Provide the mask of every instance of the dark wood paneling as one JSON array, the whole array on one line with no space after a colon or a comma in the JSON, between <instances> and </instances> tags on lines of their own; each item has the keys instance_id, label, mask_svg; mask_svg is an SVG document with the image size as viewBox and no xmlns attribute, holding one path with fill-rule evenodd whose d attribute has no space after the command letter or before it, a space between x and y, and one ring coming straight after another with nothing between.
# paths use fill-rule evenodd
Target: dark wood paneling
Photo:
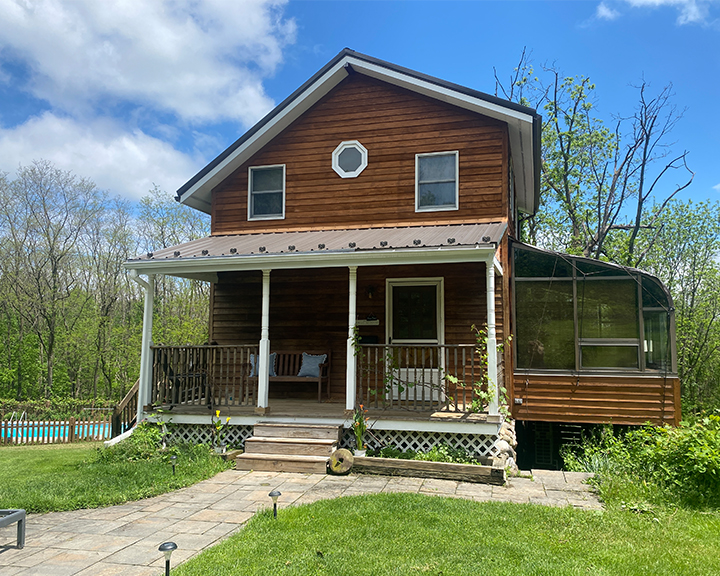
<instances>
[{"instance_id":1,"label":"dark wood paneling","mask_svg":"<svg viewBox=\"0 0 720 576\"><path fill-rule=\"evenodd\" d=\"M345 80L235 172L213 191L212 216L212 234L218 234L322 228L340 228L439 222L499 221L508 218L507 184L507 128L505 124L361 75L352 75ZM415 213L415 154L420 153L459 150L460 210L447 212ZM247 222L248 166L286 164L286 219ZM358 178L341 179L331 168L331 154L339 143L346 140L358 140L369 150L369 165Z\"/></svg>"},{"instance_id":2,"label":"dark wood paneling","mask_svg":"<svg viewBox=\"0 0 720 576\"><path fill-rule=\"evenodd\" d=\"M521 420L578 423L605 423L641 425L647 422L678 425L680 418L680 409L678 400L679 380L675 377L583 376L576 377L555 375L531 376L515 374L513 397L522 399L523 405L512 405L513 417Z\"/></svg>"}]
</instances>

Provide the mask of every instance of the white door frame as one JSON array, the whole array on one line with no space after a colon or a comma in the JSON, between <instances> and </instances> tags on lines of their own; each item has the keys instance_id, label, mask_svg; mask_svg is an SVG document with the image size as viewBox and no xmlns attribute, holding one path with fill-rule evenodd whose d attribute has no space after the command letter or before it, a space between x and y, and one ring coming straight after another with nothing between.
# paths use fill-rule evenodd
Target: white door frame
<instances>
[{"instance_id":1,"label":"white door frame","mask_svg":"<svg viewBox=\"0 0 720 576\"><path fill-rule=\"evenodd\" d=\"M386 278L386 344L403 344L418 345L427 344L432 345L436 344L440 345L444 344L444 277L418 277L414 278ZM393 315L392 304L392 288L396 286L437 286L436 297L436 309L437 339L426 340L416 339L391 340L393 327L392 322Z\"/></svg>"}]
</instances>

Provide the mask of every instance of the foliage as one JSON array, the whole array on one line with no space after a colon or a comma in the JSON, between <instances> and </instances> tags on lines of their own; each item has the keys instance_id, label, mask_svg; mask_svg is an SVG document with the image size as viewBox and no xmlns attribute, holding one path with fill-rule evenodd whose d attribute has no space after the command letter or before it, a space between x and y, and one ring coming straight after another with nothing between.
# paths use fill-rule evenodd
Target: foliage
<instances>
[{"instance_id":1,"label":"foliage","mask_svg":"<svg viewBox=\"0 0 720 576\"><path fill-rule=\"evenodd\" d=\"M532 575L621 574L627 576L654 574L710 575L720 572L720 518L683 511L652 516L617 510L598 512L565 508L467 500L415 494L378 494L317 501L313 504L281 508L275 520L270 509L255 515L241 531L174 569L173 574L180 576L208 575L223 576L288 574L293 576L341 574L345 576L396 575Z\"/></svg>"},{"instance_id":2,"label":"foliage","mask_svg":"<svg viewBox=\"0 0 720 576\"><path fill-rule=\"evenodd\" d=\"M480 329L473 324L471 328L474 334L476 342L475 351L479 358L480 368L480 380L471 384L472 390L472 400L470 411L478 413L486 411L490 403L495 400L496 385L490 381L488 370L488 329L485 323ZM498 411L506 417L510 417L506 388L500 385L497 389L499 402ZM505 344L509 344L513 340L511 335L505 341L496 343L496 350L498 355L502 354ZM460 384L467 385L454 375L446 374L444 378L456 386Z\"/></svg>"},{"instance_id":3,"label":"foliage","mask_svg":"<svg viewBox=\"0 0 720 576\"><path fill-rule=\"evenodd\" d=\"M0 448L0 508L22 508L34 513L79 509L113 505L158 495L187 486L208 478L230 466L227 462L211 454L207 446L177 445L166 451L155 449L149 458L142 443L120 448L126 440L111 449L100 448L91 444L46 445L42 446L9 446ZM177 455L175 476L168 459L172 454Z\"/></svg>"},{"instance_id":4,"label":"foliage","mask_svg":"<svg viewBox=\"0 0 720 576\"><path fill-rule=\"evenodd\" d=\"M25 418L39 420L58 420L72 417L83 418L90 416L109 418L115 402L108 400L89 401L84 399L66 398L53 398L46 400L29 400L19 401L11 399L0 399L0 419L9 419L14 414L16 419L25 412Z\"/></svg>"},{"instance_id":5,"label":"foliage","mask_svg":"<svg viewBox=\"0 0 720 576\"><path fill-rule=\"evenodd\" d=\"M216 410L214 417L211 416L212 431L213 437L213 442L214 446L219 447L223 446L225 443L225 439L230 419L230 417L226 417L224 424L220 416L220 410Z\"/></svg>"},{"instance_id":6,"label":"foliage","mask_svg":"<svg viewBox=\"0 0 720 576\"><path fill-rule=\"evenodd\" d=\"M154 187L142 201L138 215L128 202L109 197L89 180L61 170L43 160L19 168L14 178L0 172L0 397L19 400L64 398L120 400L138 377L144 294L129 278L122 264L133 255L204 236L208 234L208 217L174 201L171 196ZM202 343L207 339L208 288L204 282L157 277L153 342Z\"/></svg>"},{"instance_id":7,"label":"foliage","mask_svg":"<svg viewBox=\"0 0 720 576\"><path fill-rule=\"evenodd\" d=\"M363 437L367 429L367 424L369 419L366 415L368 412L361 403L355 410L353 414L352 428L356 441L356 446L358 450L363 449L365 445L363 439Z\"/></svg>"},{"instance_id":8,"label":"foliage","mask_svg":"<svg viewBox=\"0 0 720 576\"><path fill-rule=\"evenodd\" d=\"M467 451L462 447L456 448L451 447L444 443L433 447L427 452L409 450L405 451L400 450L393 446L385 446L377 450L369 450L368 455L377 457L425 461L467 464L479 464L475 458L469 455Z\"/></svg>"},{"instance_id":9,"label":"foliage","mask_svg":"<svg viewBox=\"0 0 720 576\"><path fill-rule=\"evenodd\" d=\"M568 469L595 473L603 495L615 502L629 500L628 493L654 502L679 502L687 506L720 508L720 415L711 415L699 419L692 423L684 421L678 428L649 426L631 431L621 436L613 434L611 429L605 428L578 447L566 450L563 456Z\"/></svg>"}]
</instances>

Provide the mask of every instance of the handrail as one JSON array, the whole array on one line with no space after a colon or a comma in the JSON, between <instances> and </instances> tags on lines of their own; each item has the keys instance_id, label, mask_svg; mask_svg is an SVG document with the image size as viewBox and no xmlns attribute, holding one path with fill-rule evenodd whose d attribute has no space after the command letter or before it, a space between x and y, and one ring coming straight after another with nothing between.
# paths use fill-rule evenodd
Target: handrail
<instances>
[{"instance_id":1,"label":"handrail","mask_svg":"<svg viewBox=\"0 0 720 576\"><path fill-rule=\"evenodd\" d=\"M129 429L136 423L137 417L137 408L139 392L139 378L118 405L114 408L112 418L112 438L116 437Z\"/></svg>"},{"instance_id":2,"label":"handrail","mask_svg":"<svg viewBox=\"0 0 720 576\"><path fill-rule=\"evenodd\" d=\"M487 370L476 351L476 344L361 344L358 348L357 367L358 401L369 407L421 411L441 411L458 412L481 411L485 408L478 393L482 389L483 375Z\"/></svg>"},{"instance_id":3,"label":"handrail","mask_svg":"<svg viewBox=\"0 0 720 576\"><path fill-rule=\"evenodd\" d=\"M257 378L252 377L253 357L257 358L258 345L216 345L152 345L151 388L151 404L155 406L172 407L177 405L196 406L205 406L211 409L221 406L254 406L257 402Z\"/></svg>"}]
</instances>

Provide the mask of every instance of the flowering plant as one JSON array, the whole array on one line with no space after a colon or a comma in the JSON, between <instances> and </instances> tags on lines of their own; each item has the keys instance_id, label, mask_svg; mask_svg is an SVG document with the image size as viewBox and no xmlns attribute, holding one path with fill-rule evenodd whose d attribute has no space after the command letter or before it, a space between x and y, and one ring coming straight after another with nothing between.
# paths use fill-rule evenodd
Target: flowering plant
<instances>
[{"instance_id":1,"label":"flowering plant","mask_svg":"<svg viewBox=\"0 0 720 576\"><path fill-rule=\"evenodd\" d=\"M356 440L356 446L359 450L364 448L363 437L367 429L367 423L369 419L366 415L368 411L363 408L365 407L361 404L354 410L352 426Z\"/></svg>"},{"instance_id":2,"label":"flowering plant","mask_svg":"<svg viewBox=\"0 0 720 576\"><path fill-rule=\"evenodd\" d=\"M211 417L211 420L213 428L213 433L215 440L215 445L219 447L225 443L223 441L227 433L227 428L230 420L230 416L226 418L224 424L220 416L220 410L215 410L215 417Z\"/></svg>"}]
</instances>

